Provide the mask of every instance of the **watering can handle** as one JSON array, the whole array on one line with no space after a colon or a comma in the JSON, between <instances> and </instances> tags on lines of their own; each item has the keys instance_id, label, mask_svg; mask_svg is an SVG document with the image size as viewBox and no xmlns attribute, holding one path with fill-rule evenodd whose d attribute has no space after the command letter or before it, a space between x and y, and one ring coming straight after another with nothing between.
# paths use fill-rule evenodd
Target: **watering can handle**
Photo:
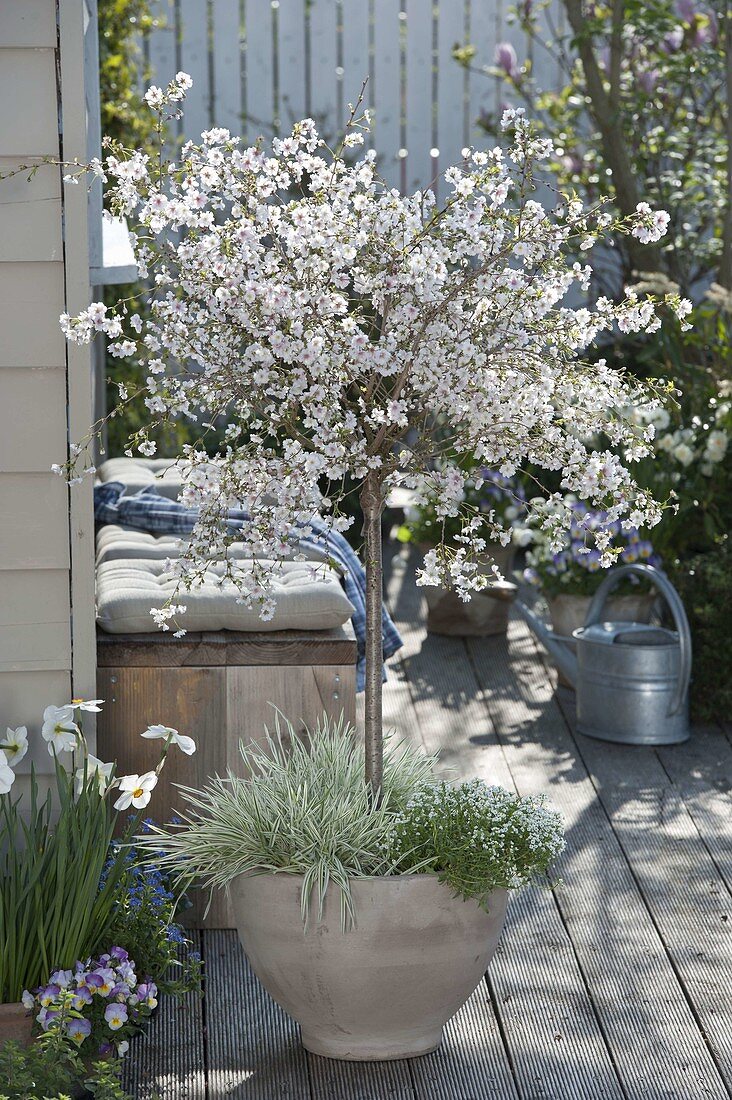
<instances>
[{"instance_id":1,"label":"watering can handle","mask_svg":"<svg viewBox=\"0 0 732 1100\"><path fill-rule=\"evenodd\" d=\"M586 627L601 621L603 611L607 598L625 576L634 574L651 582L664 598L671 611L680 642L680 665L678 682L669 711L669 715L677 713L683 704L690 681L692 658L691 634L684 606L677 592L664 573L649 565L640 563L634 563L620 566L608 572L591 601L585 622Z\"/></svg>"}]
</instances>

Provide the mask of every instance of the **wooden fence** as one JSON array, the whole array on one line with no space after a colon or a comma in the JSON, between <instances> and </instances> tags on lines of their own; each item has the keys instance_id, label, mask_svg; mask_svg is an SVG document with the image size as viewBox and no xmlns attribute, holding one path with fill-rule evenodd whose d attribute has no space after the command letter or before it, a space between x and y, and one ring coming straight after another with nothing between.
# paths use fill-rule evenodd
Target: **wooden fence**
<instances>
[{"instance_id":1,"label":"wooden fence","mask_svg":"<svg viewBox=\"0 0 732 1100\"><path fill-rule=\"evenodd\" d=\"M463 146L485 144L488 139L476 122L481 115L497 115L506 96L502 79L478 68L492 68L497 43L511 42L520 62L532 54L531 44L512 15L509 0L159 0L155 11L164 24L150 33L144 45L155 83L162 84L181 68L194 78L181 135L193 139L210 126L224 126L248 139L288 131L292 122L303 116L314 117L325 136L338 134L365 78L369 77L364 99L376 117L370 141L378 152L380 170L391 184L407 191L429 185L460 157ZM534 75L544 87L557 85L559 74L549 55L541 48L532 59ZM473 69L464 69L452 56L453 47L469 42L478 47ZM561 2L554 0L543 16L548 29L562 34Z\"/></svg>"}]
</instances>

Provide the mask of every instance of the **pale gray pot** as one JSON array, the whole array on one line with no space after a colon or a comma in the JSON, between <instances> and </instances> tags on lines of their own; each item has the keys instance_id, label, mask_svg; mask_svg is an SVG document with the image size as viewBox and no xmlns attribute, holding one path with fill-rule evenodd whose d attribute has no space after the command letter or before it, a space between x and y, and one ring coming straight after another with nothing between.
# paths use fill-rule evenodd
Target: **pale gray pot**
<instances>
[{"instance_id":1,"label":"pale gray pot","mask_svg":"<svg viewBox=\"0 0 732 1100\"><path fill-rule=\"evenodd\" d=\"M421 589L427 605L427 629L430 634L464 637L506 634L510 606L509 602L498 600L482 592L474 592L469 601L462 601L454 591L447 591L440 587L426 586ZM511 545L504 547L497 543L491 545L489 558L479 567L479 573L493 578L492 564L496 563L504 577L510 579L515 557L515 548ZM430 547L423 544L419 548L426 552Z\"/></svg>"},{"instance_id":2,"label":"pale gray pot","mask_svg":"<svg viewBox=\"0 0 732 1100\"><path fill-rule=\"evenodd\" d=\"M339 890L330 886L321 921L314 901L307 930L302 927L301 908L302 876L280 873L241 876L232 883L231 896L238 932L255 973L273 999L300 1024L303 1046L315 1054L346 1060L388 1060L426 1054L440 1046L443 1025L460 1008L480 982L498 944L506 913L507 891L496 889L489 899L489 912L473 901L463 901L431 874L351 879L357 925L345 933L341 931Z\"/></svg>"}]
</instances>

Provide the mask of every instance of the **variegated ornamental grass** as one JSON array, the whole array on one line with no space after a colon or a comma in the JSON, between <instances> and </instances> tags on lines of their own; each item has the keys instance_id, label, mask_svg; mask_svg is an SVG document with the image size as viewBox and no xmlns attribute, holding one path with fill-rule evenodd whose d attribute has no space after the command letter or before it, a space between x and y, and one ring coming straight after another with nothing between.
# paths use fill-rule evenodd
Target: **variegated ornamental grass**
<instances>
[{"instance_id":1,"label":"variegated ornamental grass","mask_svg":"<svg viewBox=\"0 0 732 1100\"><path fill-rule=\"evenodd\" d=\"M390 836L395 813L405 806L412 791L432 781L434 759L387 738L380 803L375 807L365 776L363 751L353 729L341 720L334 722L325 717L304 739L298 736L291 722L278 716L275 728L263 745L253 742L239 747L247 780L229 772L225 778L213 777L201 791L180 787L186 806L180 824L162 828L152 827L152 834L137 841L149 850L160 865L179 877L197 878L206 888L225 887L241 874L279 872L303 875L302 912L306 922L314 899L320 914L330 882L340 891L342 924L347 927L354 918L349 878L393 873L399 865L391 855Z\"/></svg>"}]
</instances>

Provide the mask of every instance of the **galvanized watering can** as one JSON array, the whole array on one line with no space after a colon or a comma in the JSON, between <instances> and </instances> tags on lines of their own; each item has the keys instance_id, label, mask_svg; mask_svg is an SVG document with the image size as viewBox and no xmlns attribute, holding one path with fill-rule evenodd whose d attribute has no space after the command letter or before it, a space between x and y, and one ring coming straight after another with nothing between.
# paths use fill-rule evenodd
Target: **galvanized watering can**
<instances>
[{"instance_id":1,"label":"galvanized watering can","mask_svg":"<svg viewBox=\"0 0 732 1100\"><path fill-rule=\"evenodd\" d=\"M642 564L629 564L610 570L592 600L584 626L572 633L576 644L576 657L531 610L517 600L516 607L568 680L575 686L577 695L577 729L586 736L625 744L656 745L681 743L689 738L688 695L692 656L689 625L681 599L665 575L653 567ZM673 616L675 630L634 622L607 622L602 615L607 598L622 579L633 573L652 583L663 596Z\"/></svg>"}]
</instances>

